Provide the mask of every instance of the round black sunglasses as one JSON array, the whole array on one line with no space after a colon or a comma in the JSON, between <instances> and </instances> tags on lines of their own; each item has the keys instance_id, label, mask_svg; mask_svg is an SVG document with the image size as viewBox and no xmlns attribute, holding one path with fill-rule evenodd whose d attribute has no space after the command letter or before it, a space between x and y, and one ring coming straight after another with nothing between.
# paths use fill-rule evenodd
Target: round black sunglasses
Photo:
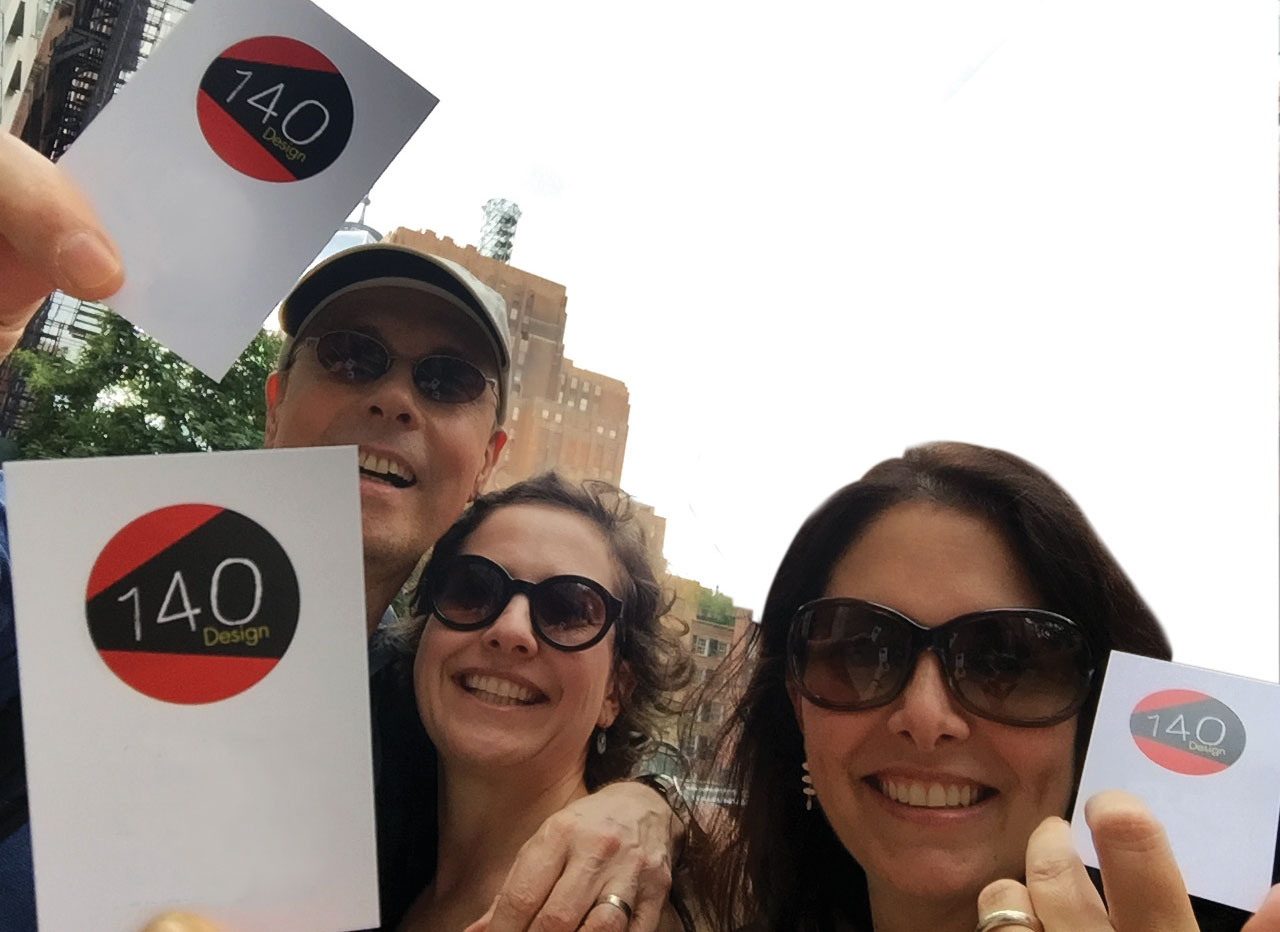
<instances>
[{"instance_id":1,"label":"round black sunglasses","mask_svg":"<svg viewBox=\"0 0 1280 932\"><path fill-rule=\"evenodd\" d=\"M479 630L495 622L515 595L522 594L528 598L533 629L537 637L553 648L564 651L584 650L601 641L621 613L622 603L599 583L586 577L574 575L553 576L536 583L512 578L499 564L479 555L459 555L422 576L414 600L414 611L419 614L432 614L448 627L464 631Z\"/></svg>"}]
</instances>

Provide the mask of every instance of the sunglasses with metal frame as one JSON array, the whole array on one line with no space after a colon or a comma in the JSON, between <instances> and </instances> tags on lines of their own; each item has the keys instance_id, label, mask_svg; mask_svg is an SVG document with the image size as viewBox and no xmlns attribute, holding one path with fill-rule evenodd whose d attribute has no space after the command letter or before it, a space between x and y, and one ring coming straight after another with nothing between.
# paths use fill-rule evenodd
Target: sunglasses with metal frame
<instances>
[{"instance_id":1,"label":"sunglasses with metal frame","mask_svg":"<svg viewBox=\"0 0 1280 932\"><path fill-rule=\"evenodd\" d=\"M480 630L496 621L516 594L528 597L530 618L536 636L551 647L563 651L585 650L602 640L621 613L622 603L600 584L590 578L574 575L556 575L536 583L512 578L504 568L483 556L465 554L454 557L429 575L424 573L414 599L415 613L432 614L448 627L460 631Z\"/></svg>"},{"instance_id":2,"label":"sunglasses with metal frame","mask_svg":"<svg viewBox=\"0 0 1280 932\"><path fill-rule=\"evenodd\" d=\"M294 347L305 343L314 344L317 362L331 376L341 381L357 384L371 383L385 375L400 357L393 356L377 338L357 331L337 330L317 336L302 338ZM497 380L484 374L478 367L465 359L445 354L431 354L414 361L412 371L413 383L422 394L433 401L455 405L473 402L481 396L487 386L492 386L496 394L498 390ZM294 355L288 361L292 366Z\"/></svg>"},{"instance_id":3,"label":"sunglasses with metal frame","mask_svg":"<svg viewBox=\"0 0 1280 932\"><path fill-rule=\"evenodd\" d=\"M787 676L798 691L814 705L841 712L881 707L895 700L908 686L922 652L931 651L939 661L947 687L958 704L974 715L1004 724L1025 727L1049 726L1072 717L1088 698L1097 667L1085 632L1069 618L1039 609L1002 608L969 613L930 628L893 609L861 599L823 598L804 604L793 616L787 642Z\"/></svg>"}]
</instances>

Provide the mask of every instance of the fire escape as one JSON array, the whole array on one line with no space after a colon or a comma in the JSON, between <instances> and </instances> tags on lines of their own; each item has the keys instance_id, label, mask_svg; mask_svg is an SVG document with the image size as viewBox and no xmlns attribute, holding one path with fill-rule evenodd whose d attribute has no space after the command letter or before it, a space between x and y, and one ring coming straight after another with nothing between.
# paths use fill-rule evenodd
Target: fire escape
<instances>
[{"instance_id":1,"label":"fire escape","mask_svg":"<svg viewBox=\"0 0 1280 932\"><path fill-rule=\"evenodd\" d=\"M20 135L26 142L56 161L113 95L137 69L166 31L190 6L193 0L61 0L57 9L63 20L69 12L72 20L52 44L48 62L42 64L43 89L35 95L30 117ZM96 331L103 307L54 294L34 316L18 344L19 348L56 352ZM24 382L6 363L0 364L0 436L10 436L20 423L22 413L29 399Z\"/></svg>"}]
</instances>

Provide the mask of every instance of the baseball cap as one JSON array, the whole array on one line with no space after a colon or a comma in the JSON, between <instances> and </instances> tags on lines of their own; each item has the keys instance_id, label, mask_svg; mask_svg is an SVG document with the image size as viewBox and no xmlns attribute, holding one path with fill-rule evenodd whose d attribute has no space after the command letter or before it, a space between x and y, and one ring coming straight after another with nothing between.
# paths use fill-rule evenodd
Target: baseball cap
<instances>
[{"instance_id":1,"label":"baseball cap","mask_svg":"<svg viewBox=\"0 0 1280 932\"><path fill-rule=\"evenodd\" d=\"M491 345L498 372L498 423L504 422L509 392L510 370L509 329L506 303L501 296L456 262L399 245L378 242L353 247L334 254L309 270L298 282L279 307L279 323L287 338L283 358L287 358L295 338L320 311L341 295L371 287L396 286L418 290L461 309L473 318Z\"/></svg>"}]
</instances>

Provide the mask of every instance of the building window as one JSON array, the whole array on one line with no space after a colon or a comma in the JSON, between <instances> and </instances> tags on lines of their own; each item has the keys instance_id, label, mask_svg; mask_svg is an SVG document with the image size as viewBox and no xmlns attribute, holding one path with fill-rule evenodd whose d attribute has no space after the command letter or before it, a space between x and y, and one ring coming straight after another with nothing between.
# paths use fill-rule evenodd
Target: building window
<instances>
[{"instance_id":1,"label":"building window","mask_svg":"<svg viewBox=\"0 0 1280 932\"><path fill-rule=\"evenodd\" d=\"M541 414L542 419L548 419L549 415L548 409L543 408Z\"/></svg>"},{"instance_id":2,"label":"building window","mask_svg":"<svg viewBox=\"0 0 1280 932\"><path fill-rule=\"evenodd\" d=\"M595 388L595 392L594 393L596 397L601 397L601 387L598 383Z\"/></svg>"},{"instance_id":3,"label":"building window","mask_svg":"<svg viewBox=\"0 0 1280 932\"><path fill-rule=\"evenodd\" d=\"M516 406L512 408L512 413L511 417L512 421L518 420L520 408Z\"/></svg>"},{"instance_id":4,"label":"building window","mask_svg":"<svg viewBox=\"0 0 1280 932\"><path fill-rule=\"evenodd\" d=\"M693 653L700 656L707 656L707 639L699 636L694 636L693 643Z\"/></svg>"},{"instance_id":5,"label":"building window","mask_svg":"<svg viewBox=\"0 0 1280 932\"><path fill-rule=\"evenodd\" d=\"M556 412L554 416L554 422L558 424L562 422L562 415L560 412Z\"/></svg>"},{"instance_id":6,"label":"building window","mask_svg":"<svg viewBox=\"0 0 1280 932\"><path fill-rule=\"evenodd\" d=\"M610 439L616 439L617 435L616 429L609 429L609 435Z\"/></svg>"},{"instance_id":7,"label":"building window","mask_svg":"<svg viewBox=\"0 0 1280 932\"><path fill-rule=\"evenodd\" d=\"M578 381L576 377L572 377L570 383L570 389L572 390L577 388Z\"/></svg>"},{"instance_id":8,"label":"building window","mask_svg":"<svg viewBox=\"0 0 1280 932\"><path fill-rule=\"evenodd\" d=\"M598 425L596 428L596 432L599 436L603 434L603 427Z\"/></svg>"},{"instance_id":9,"label":"building window","mask_svg":"<svg viewBox=\"0 0 1280 932\"><path fill-rule=\"evenodd\" d=\"M583 382L583 389L584 393L589 392L591 387L589 381L584 379Z\"/></svg>"},{"instance_id":10,"label":"building window","mask_svg":"<svg viewBox=\"0 0 1280 932\"><path fill-rule=\"evenodd\" d=\"M557 397L557 404L563 404L564 400L564 392L559 390Z\"/></svg>"},{"instance_id":11,"label":"building window","mask_svg":"<svg viewBox=\"0 0 1280 932\"><path fill-rule=\"evenodd\" d=\"M588 401L586 398L582 398L579 403L579 410L583 412L587 410Z\"/></svg>"}]
</instances>

